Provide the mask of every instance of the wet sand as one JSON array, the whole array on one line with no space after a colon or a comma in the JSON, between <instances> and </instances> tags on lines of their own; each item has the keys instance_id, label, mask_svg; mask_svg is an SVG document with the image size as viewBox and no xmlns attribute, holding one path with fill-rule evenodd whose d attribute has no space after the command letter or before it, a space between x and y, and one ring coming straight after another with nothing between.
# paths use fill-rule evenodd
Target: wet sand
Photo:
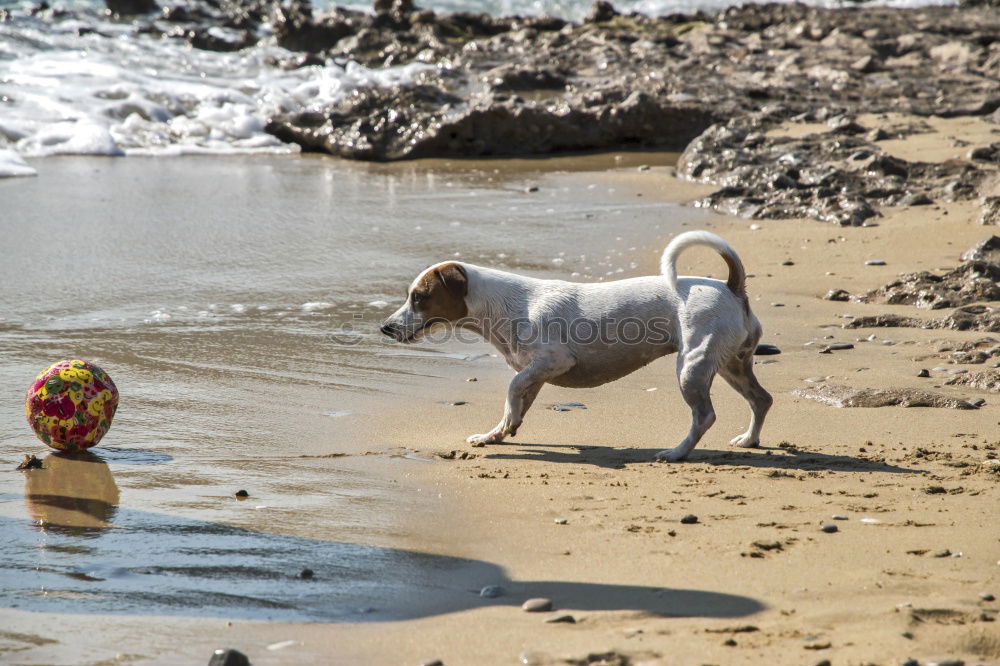
<instances>
[{"instance_id":1,"label":"wet sand","mask_svg":"<svg viewBox=\"0 0 1000 666\"><path fill-rule=\"evenodd\" d=\"M409 608L406 592L390 583L413 576L419 590L415 615L400 619L374 614L373 621L265 622L222 612L200 619L132 614L85 616L5 608L2 656L16 663L94 663L121 655L123 663L201 663L215 647L230 646L246 651L255 664L418 664L437 658L448 664L574 663L729 664L901 663L905 659L965 658L966 663L998 664L997 604L979 596L1000 593L997 472L999 411L994 394L944 385L945 372L918 379L918 370L947 365L941 343L979 339L983 333L905 329L843 330L844 316L893 312L936 317L910 307L831 302L820 297L838 287L855 293L883 285L901 272L955 266L960 253L993 231L977 225L970 203L942 203L934 206L889 210L876 228L844 228L803 220L751 222L715 216L676 220L677 228L645 229L645 241L615 241L633 275L652 272L668 235L693 223L722 234L738 249L750 273L751 302L766 331L762 341L780 346L783 354L758 358L757 375L776 398L758 450L733 450L727 441L746 427L747 410L741 399L720 381L712 393L719 419L685 464L651 463L654 453L677 444L689 426L669 358L598 390L544 389L515 441L473 449L463 439L497 421L510 372L495 356L434 365L434 372L406 374L370 399L378 405L350 435L358 438L350 455L314 464L356 468L392 486L371 516L383 516L389 527L372 537L361 522L352 536L324 533L324 524L344 517L328 515L323 500L252 524L260 532L347 542L431 555L430 564L409 574L389 558L370 567L370 578L389 581L375 606ZM838 409L791 394L817 378L853 387L917 387L959 397L986 398L985 406L973 411L920 408ZM706 188L671 181L667 166L640 171L633 167L586 178L651 201L697 198ZM315 552L318 584L337 586L336 554L308 545L297 549L302 567ZM695 249L682 257L680 272L721 277L725 266L710 251ZM913 136L905 147L922 155L946 153L947 135L939 132ZM518 606L529 597L550 597L553 613L524 613ZM282 458L267 469L293 479L301 470ZM852 342L854 349L819 354L822 343ZM506 594L489 600L477 594L486 585L501 585ZM9 479L4 485L7 507L22 501ZM205 514L206 522L234 523L233 513ZM544 623L557 614L572 614L575 623ZM553 411L551 405L580 402L587 408ZM407 362L408 357L384 356L383 363ZM696 524L680 523L687 513L699 517ZM835 534L820 531L825 523L838 525ZM864 266L869 259L883 259L886 266ZM490 350L479 344L466 359ZM234 451L234 462L253 452ZM72 624L68 635L55 627Z\"/></svg>"}]
</instances>

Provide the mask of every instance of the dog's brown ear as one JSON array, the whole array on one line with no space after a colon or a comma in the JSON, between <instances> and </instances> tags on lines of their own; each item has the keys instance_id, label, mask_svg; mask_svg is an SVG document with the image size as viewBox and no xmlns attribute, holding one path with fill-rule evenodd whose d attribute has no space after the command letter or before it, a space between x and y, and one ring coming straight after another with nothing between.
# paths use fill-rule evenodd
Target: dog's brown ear
<instances>
[{"instance_id":1,"label":"dog's brown ear","mask_svg":"<svg viewBox=\"0 0 1000 666\"><path fill-rule=\"evenodd\" d=\"M447 292L457 299L464 299L468 292L468 280L466 271L459 263L450 263L442 266L437 269L436 274Z\"/></svg>"}]
</instances>

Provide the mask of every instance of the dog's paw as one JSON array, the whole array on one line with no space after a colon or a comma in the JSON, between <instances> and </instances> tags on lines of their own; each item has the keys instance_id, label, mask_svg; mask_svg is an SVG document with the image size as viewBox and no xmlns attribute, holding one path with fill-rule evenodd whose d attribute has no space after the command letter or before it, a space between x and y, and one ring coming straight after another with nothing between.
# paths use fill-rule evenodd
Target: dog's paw
<instances>
[{"instance_id":1,"label":"dog's paw","mask_svg":"<svg viewBox=\"0 0 1000 666\"><path fill-rule=\"evenodd\" d=\"M677 462L686 458L686 453L678 451L678 449L668 449L658 452L655 456L655 460L667 462Z\"/></svg>"},{"instance_id":2,"label":"dog's paw","mask_svg":"<svg viewBox=\"0 0 1000 666\"><path fill-rule=\"evenodd\" d=\"M477 434L468 437L466 441L474 447L479 447L484 446L487 444L492 444L499 443L503 440L503 436L500 434L492 431L491 433Z\"/></svg>"},{"instance_id":3,"label":"dog's paw","mask_svg":"<svg viewBox=\"0 0 1000 666\"><path fill-rule=\"evenodd\" d=\"M734 446L744 448L755 448L759 446L759 439L752 439L750 433L744 433L732 439L730 443Z\"/></svg>"}]
</instances>

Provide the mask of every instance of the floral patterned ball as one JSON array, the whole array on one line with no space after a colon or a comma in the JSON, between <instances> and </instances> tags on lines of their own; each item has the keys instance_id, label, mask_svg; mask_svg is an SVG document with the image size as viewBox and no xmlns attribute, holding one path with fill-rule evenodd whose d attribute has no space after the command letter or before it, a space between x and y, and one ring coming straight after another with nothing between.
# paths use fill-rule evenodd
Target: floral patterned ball
<instances>
[{"instance_id":1,"label":"floral patterned ball","mask_svg":"<svg viewBox=\"0 0 1000 666\"><path fill-rule=\"evenodd\" d=\"M34 432L44 443L53 448L66 451L79 451L95 446L109 429L117 408L119 399L118 391L110 377L96 365L82 360L66 360L54 364L39 374L26 393L25 415Z\"/></svg>"}]
</instances>

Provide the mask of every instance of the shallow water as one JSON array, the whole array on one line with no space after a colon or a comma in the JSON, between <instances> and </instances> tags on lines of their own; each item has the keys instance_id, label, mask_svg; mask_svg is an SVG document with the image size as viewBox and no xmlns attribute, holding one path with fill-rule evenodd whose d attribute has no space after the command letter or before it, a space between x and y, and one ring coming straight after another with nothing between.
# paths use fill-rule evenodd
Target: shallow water
<instances>
[{"instance_id":1,"label":"shallow water","mask_svg":"<svg viewBox=\"0 0 1000 666\"><path fill-rule=\"evenodd\" d=\"M0 265L0 518L4 534L2 603L38 611L197 614L199 589L216 593L206 612L252 618L292 619L346 617L367 606L379 608L369 619L400 616L403 606L388 607L377 599L410 597L400 591L419 579L435 586L433 574L406 569L442 565L407 554L428 542L411 529L427 502L404 481L415 465L434 464L421 454L399 450L379 421L391 419L393 405L440 384L440 379L503 365L484 344L389 344L376 332L380 320L403 300L406 287L421 267L449 257L545 276L608 279L636 274L636 258L653 258L662 246L649 241L710 213L641 198L625 184L610 181L597 170L671 162L672 154L623 154L540 160L366 165L306 156L105 159L81 157L44 158L39 178L0 181L5 262ZM23 474L12 469L24 454L45 452L23 421L23 392L38 371L62 358L84 358L100 364L117 383L122 399L112 428L89 462L45 458L47 469ZM348 570L309 588L293 577L301 568L328 569L335 564ZM377 583L373 567L401 572ZM232 495L242 487L252 497L240 502Z\"/></svg>"}]
</instances>

